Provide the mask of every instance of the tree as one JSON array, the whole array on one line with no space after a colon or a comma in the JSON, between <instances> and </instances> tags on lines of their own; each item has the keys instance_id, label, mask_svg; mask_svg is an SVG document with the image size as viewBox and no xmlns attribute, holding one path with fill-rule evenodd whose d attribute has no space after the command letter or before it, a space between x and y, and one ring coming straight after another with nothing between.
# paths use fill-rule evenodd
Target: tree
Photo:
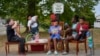
<instances>
[{"instance_id":1,"label":"tree","mask_svg":"<svg viewBox=\"0 0 100 56\"><path fill-rule=\"evenodd\" d=\"M81 16L83 16L89 21L91 25L93 25L95 18L94 11L93 13L94 7L94 5L98 4L98 1L100 0L77 0L76 3L73 3L71 4L75 10L75 12L74 10L75 14L77 14ZM91 19L91 20L90 21L90 19Z\"/></svg>"},{"instance_id":2,"label":"tree","mask_svg":"<svg viewBox=\"0 0 100 56\"><path fill-rule=\"evenodd\" d=\"M23 23L24 25L25 21L24 19L27 17L25 17L27 13L27 4L25 0L17 0L19 1L15 0L8 0L10 1L6 0L2 0L0 1L1 7L0 12L2 12L0 15L1 17L6 18L12 17L13 18L16 20L17 20L22 23ZM24 2L23 3L23 1L24 1Z\"/></svg>"},{"instance_id":3,"label":"tree","mask_svg":"<svg viewBox=\"0 0 100 56\"><path fill-rule=\"evenodd\" d=\"M33 15L37 14L39 17L40 26L44 28L47 28L48 27L50 23L50 18L49 20L50 16L51 12L52 14L52 4L58 0L1 0L0 1L0 16L4 18L7 18L12 17L16 20L17 20L25 26L27 25L27 16L29 15ZM91 11L94 10L94 5L95 7L96 3L97 5L99 0L59 0L60 2L64 3L64 12L61 16L60 14L60 20L63 21L68 22L70 25L70 21L73 16L73 15L77 14L81 16L85 16L87 20L89 20L91 23L92 25L94 20L95 20L94 13ZM90 20L91 19L93 20ZM47 22L44 22L45 21Z\"/></svg>"},{"instance_id":4,"label":"tree","mask_svg":"<svg viewBox=\"0 0 100 56\"><path fill-rule=\"evenodd\" d=\"M77 15L86 17L86 19L91 23L89 24L93 24L93 23L95 19L95 17L93 12L94 8L95 5L99 3L97 2L100 0L59 0L60 2L64 3L64 12L61 16L60 14L60 20L67 22L70 24L70 21L73 16L73 15L77 14ZM51 6L54 2L59 1L57 0L46 0L44 3L41 1L40 5L41 3L40 7L44 9L41 9L42 12L42 10L45 11L50 11L48 12L52 13L52 8L51 10L52 7ZM47 14L47 13L43 13L46 14ZM43 1L44 1L45 0L43 0ZM48 14L48 15L49 15L50 14ZM91 19L93 20L90 20Z\"/></svg>"}]
</instances>

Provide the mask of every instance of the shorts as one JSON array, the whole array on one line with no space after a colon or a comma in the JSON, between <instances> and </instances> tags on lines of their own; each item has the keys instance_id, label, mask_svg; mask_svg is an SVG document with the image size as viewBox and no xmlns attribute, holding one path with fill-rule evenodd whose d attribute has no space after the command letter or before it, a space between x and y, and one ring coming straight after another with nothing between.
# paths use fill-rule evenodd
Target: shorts
<instances>
[{"instance_id":1,"label":"shorts","mask_svg":"<svg viewBox=\"0 0 100 56\"><path fill-rule=\"evenodd\" d=\"M58 40L62 39L60 38L60 34L52 34L50 35L51 39L55 39L56 38Z\"/></svg>"},{"instance_id":2,"label":"shorts","mask_svg":"<svg viewBox=\"0 0 100 56\"><path fill-rule=\"evenodd\" d=\"M77 33L73 34L72 35L75 40L77 36Z\"/></svg>"},{"instance_id":3,"label":"shorts","mask_svg":"<svg viewBox=\"0 0 100 56\"><path fill-rule=\"evenodd\" d=\"M78 34L76 39L78 40L78 41L86 38L86 35L87 31L82 31L82 34Z\"/></svg>"},{"instance_id":4,"label":"shorts","mask_svg":"<svg viewBox=\"0 0 100 56\"><path fill-rule=\"evenodd\" d=\"M37 34L39 32L38 27L33 27L35 28L31 28L31 33L33 34Z\"/></svg>"}]
</instances>

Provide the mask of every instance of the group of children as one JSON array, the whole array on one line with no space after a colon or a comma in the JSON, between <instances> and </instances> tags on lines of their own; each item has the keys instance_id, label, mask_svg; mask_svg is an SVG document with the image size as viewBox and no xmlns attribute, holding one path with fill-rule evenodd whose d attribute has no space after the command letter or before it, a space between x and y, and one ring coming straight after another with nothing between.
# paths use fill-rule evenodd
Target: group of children
<instances>
[{"instance_id":1,"label":"group of children","mask_svg":"<svg viewBox=\"0 0 100 56\"><path fill-rule=\"evenodd\" d=\"M81 40L85 39L86 35L86 31L87 32L89 28L89 24L87 23L86 22L84 17L79 18L76 14L72 19L71 24L72 22L72 26L69 26L66 22L65 27L65 36L64 40L67 45L68 41L68 40L72 40L73 39L79 41L83 41ZM52 20L51 23L50 27L48 31L50 35L50 38L48 38L48 50L47 54L51 54L52 53L51 48L51 42L53 42L54 50L54 54L58 54L57 49L57 44L59 40L62 40L61 35L62 27L60 26L58 21L56 20ZM15 32L17 31L14 31L17 25L16 21L14 21L10 19L7 21L7 33L8 41L19 41L20 43L20 50L23 54L25 52L24 43L25 45L25 40L22 38L21 37L18 33L16 38ZM39 35L38 22L37 23L38 16L36 15L34 16L28 16L28 24L27 25L29 29L29 33L30 31L33 35L33 40L38 40L39 39ZM65 54L68 52L64 51L63 53Z\"/></svg>"},{"instance_id":2,"label":"group of children","mask_svg":"<svg viewBox=\"0 0 100 56\"><path fill-rule=\"evenodd\" d=\"M65 32L64 41L61 37L61 35L62 27L58 24L60 23L56 20L51 20L51 24L48 30L49 35L50 33L50 38L48 38L48 52L47 53L48 55L52 53L52 51L51 48L52 50L51 45L52 47L51 43L53 42L54 50L54 54L58 54L57 49L57 44L59 40L63 40L66 45L68 44L68 41L73 39L79 41L84 41L82 40L86 38L86 34L88 31L89 27L89 23L86 22L84 17L80 17L80 19L78 15L75 15L72 19L71 21L72 25L73 26L69 26L68 23L65 23L65 27L64 25L65 29L65 30L64 34ZM35 39L39 38L39 33L37 20L38 16L29 16L28 19L29 19L28 22L29 31L33 34L34 34ZM63 54L67 54L67 53L64 47L64 51Z\"/></svg>"},{"instance_id":3,"label":"group of children","mask_svg":"<svg viewBox=\"0 0 100 56\"><path fill-rule=\"evenodd\" d=\"M67 45L69 40L71 40L84 41L82 40L86 38L86 33L87 33L89 28L89 24L86 22L84 17L80 17L80 19L76 14L72 19L71 24L72 22L72 26L69 26L66 22L65 25L65 34L64 41L63 38L61 36L60 32L62 31L62 27L60 26L58 21L55 20L50 23L52 23L49 29L50 38L48 40L48 50L47 54L51 54L52 52L51 47L51 45L52 47L51 42L53 42L54 50L54 54L58 54L57 49L57 43L60 39L61 40L65 42L66 46ZM66 49L65 51L65 47L64 50L63 54L67 54Z\"/></svg>"}]
</instances>

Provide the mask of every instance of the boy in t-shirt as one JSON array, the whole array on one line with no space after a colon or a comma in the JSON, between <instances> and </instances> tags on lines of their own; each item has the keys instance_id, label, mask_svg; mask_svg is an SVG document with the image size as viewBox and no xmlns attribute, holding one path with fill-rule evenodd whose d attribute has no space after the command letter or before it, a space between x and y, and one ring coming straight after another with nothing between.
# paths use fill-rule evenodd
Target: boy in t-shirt
<instances>
[{"instance_id":1,"label":"boy in t-shirt","mask_svg":"<svg viewBox=\"0 0 100 56\"><path fill-rule=\"evenodd\" d=\"M34 35L33 38L34 39L35 39L39 38L39 33L38 35L39 30L38 29L38 25L37 20L38 16L34 15L36 16L29 16L28 19L28 25L27 25L29 29L29 33L30 32ZM36 38L34 38L34 37L35 37Z\"/></svg>"},{"instance_id":2,"label":"boy in t-shirt","mask_svg":"<svg viewBox=\"0 0 100 56\"><path fill-rule=\"evenodd\" d=\"M53 41L54 47L54 51L55 49L54 54L58 54L57 49L57 41L61 39L60 36L61 27L59 26L57 21L52 21L52 24L49 29L50 38L48 40L48 44L49 52L48 50L47 54L51 54L51 44L50 46L51 42L52 41Z\"/></svg>"}]
</instances>

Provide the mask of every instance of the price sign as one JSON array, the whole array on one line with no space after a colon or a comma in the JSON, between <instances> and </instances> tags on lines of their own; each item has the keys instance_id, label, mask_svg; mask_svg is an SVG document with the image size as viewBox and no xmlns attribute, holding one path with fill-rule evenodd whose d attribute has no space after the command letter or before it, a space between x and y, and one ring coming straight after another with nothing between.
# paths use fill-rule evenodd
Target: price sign
<instances>
[{"instance_id":1,"label":"price sign","mask_svg":"<svg viewBox=\"0 0 100 56\"><path fill-rule=\"evenodd\" d=\"M62 3L54 3L52 6L52 12L55 14L62 14L64 11L64 4Z\"/></svg>"}]
</instances>

